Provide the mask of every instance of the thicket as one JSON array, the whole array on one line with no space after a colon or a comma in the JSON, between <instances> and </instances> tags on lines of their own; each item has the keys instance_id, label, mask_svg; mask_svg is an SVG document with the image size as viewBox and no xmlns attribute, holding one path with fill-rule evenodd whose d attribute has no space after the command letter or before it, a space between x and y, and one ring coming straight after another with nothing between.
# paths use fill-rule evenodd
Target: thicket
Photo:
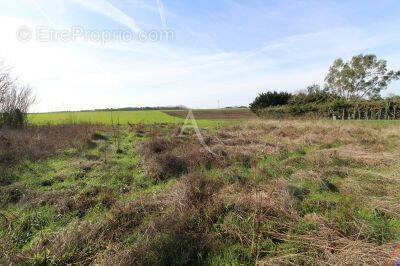
<instances>
[{"instance_id":1,"label":"thicket","mask_svg":"<svg viewBox=\"0 0 400 266\"><path fill-rule=\"evenodd\" d=\"M253 103L250 104L250 108L253 112L257 113L258 110L274 106L278 106L288 104L288 103L292 96L290 93L284 92L278 92L274 91L274 92L261 93L261 94L257 96Z\"/></svg>"},{"instance_id":2,"label":"thicket","mask_svg":"<svg viewBox=\"0 0 400 266\"><path fill-rule=\"evenodd\" d=\"M0 127L5 126L11 128L21 128L26 124L27 120L27 113L32 104L34 103L35 99L29 86L19 84L16 79L13 79L10 73L10 70L6 69L0 61Z\"/></svg>"},{"instance_id":3,"label":"thicket","mask_svg":"<svg viewBox=\"0 0 400 266\"><path fill-rule=\"evenodd\" d=\"M400 99L386 99L384 100L368 100L350 101L338 100L322 103L292 104L287 105L267 108L259 111L259 115L269 118L287 118L294 117L317 118L315 119L324 118L342 119L351 120L391 120L400 119Z\"/></svg>"},{"instance_id":4,"label":"thicket","mask_svg":"<svg viewBox=\"0 0 400 266\"><path fill-rule=\"evenodd\" d=\"M386 89L391 81L400 79L400 71L391 71L387 70L387 62L384 60L378 60L375 55L359 55L353 57L349 62L345 62L341 59L337 59L330 68L323 87L319 85L315 85L309 86L306 90L300 91L294 94L284 93L289 97L285 100L271 105L271 100L264 95L275 95L276 93L272 93L260 94L250 106L251 110L260 116L271 118L287 118L294 117L317 118L350 119L399 119L400 97L397 96L383 99L380 93Z\"/></svg>"}]
</instances>

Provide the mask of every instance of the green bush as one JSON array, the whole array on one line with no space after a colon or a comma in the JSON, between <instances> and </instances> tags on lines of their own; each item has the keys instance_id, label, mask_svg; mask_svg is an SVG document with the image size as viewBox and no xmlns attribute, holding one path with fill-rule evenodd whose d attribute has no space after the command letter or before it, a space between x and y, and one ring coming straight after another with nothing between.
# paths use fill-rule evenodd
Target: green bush
<instances>
[{"instance_id":1,"label":"green bush","mask_svg":"<svg viewBox=\"0 0 400 266\"><path fill-rule=\"evenodd\" d=\"M1 114L0 125L0 126L3 125L13 128L19 128L23 127L26 123L27 117L21 110L17 109Z\"/></svg>"},{"instance_id":2,"label":"green bush","mask_svg":"<svg viewBox=\"0 0 400 266\"><path fill-rule=\"evenodd\" d=\"M279 92L273 91L275 92L271 92L263 93L259 94L254 101L250 104L250 108L254 113L258 113L259 110L270 107L275 106L287 105L292 96L290 93L284 92Z\"/></svg>"},{"instance_id":3,"label":"green bush","mask_svg":"<svg viewBox=\"0 0 400 266\"><path fill-rule=\"evenodd\" d=\"M324 118L349 119L365 120L400 119L400 99L392 99L369 101L365 100L361 101L346 101L342 99L338 99L325 103L292 104L266 108L258 111L259 115L268 118L311 118L320 119Z\"/></svg>"},{"instance_id":4,"label":"green bush","mask_svg":"<svg viewBox=\"0 0 400 266\"><path fill-rule=\"evenodd\" d=\"M291 97L289 103L295 105L301 105L313 103L326 103L333 100L338 99L338 96L335 95L322 88L318 85L312 85L307 88L306 91L303 91L299 92Z\"/></svg>"}]
</instances>

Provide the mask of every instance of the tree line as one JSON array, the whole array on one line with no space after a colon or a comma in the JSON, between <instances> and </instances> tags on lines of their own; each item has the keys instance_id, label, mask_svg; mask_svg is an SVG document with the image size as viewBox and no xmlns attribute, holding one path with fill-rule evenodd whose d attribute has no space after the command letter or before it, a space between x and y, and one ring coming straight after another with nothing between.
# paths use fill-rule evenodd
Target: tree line
<instances>
[{"instance_id":1,"label":"tree line","mask_svg":"<svg viewBox=\"0 0 400 266\"><path fill-rule=\"evenodd\" d=\"M398 80L400 77L400 71L387 70L387 60L380 60L374 55L369 54L365 55L361 54L353 57L350 61L346 62L342 59L336 59L330 68L323 85L313 84L306 89L293 94L286 92L273 92L261 93L250 105L250 109L258 115L273 118L297 117L302 116L314 118L363 119L396 119L400 118L400 96L392 96L383 98L381 94L393 80Z\"/></svg>"}]
</instances>

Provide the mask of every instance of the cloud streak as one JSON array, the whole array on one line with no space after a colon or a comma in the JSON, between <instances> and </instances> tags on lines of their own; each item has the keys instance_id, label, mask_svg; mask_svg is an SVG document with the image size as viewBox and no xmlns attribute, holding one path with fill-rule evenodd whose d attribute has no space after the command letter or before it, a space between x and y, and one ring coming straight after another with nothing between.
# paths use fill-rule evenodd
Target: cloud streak
<instances>
[{"instance_id":1,"label":"cloud streak","mask_svg":"<svg viewBox=\"0 0 400 266\"><path fill-rule=\"evenodd\" d=\"M45 18L48 23L53 26L55 25L54 23L47 14L42 8L38 2L37 0L30 0L30 3L35 7L40 14L41 16Z\"/></svg>"},{"instance_id":2,"label":"cloud streak","mask_svg":"<svg viewBox=\"0 0 400 266\"><path fill-rule=\"evenodd\" d=\"M157 0L157 4L160 17L161 21L163 27L165 28L167 27L165 14L165 10L162 0Z\"/></svg>"},{"instance_id":3,"label":"cloud streak","mask_svg":"<svg viewBox=\"0 0 400 266\"><path fill-rule=\"evenodd\" d=\"M139 32L141 29L132 18L109 2L105 0L73 0L77 3L92 11L102 15L109 18L118 23L130 29L135 32Z\"/></svg>"}]
</instances>

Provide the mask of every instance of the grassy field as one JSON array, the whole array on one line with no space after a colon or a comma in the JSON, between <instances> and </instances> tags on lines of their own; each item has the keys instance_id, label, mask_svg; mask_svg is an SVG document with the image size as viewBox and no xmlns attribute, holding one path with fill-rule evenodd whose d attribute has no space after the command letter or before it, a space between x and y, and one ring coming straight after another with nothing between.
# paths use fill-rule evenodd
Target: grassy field
<instances>
[{"instance_id":1,"label":"grassy field","mask_svg":"<svg viewBox=\"0 0 400 266\"><path fill-rule=\"evenodd\" d=\"M71 112L51 113L29 114L29 121L34 124L56 124L79 123L85 122L92 123L100 123L108 125L112 123L129 124L127 123L136 124L141 123L145 124L160 123L180 123L184 121L182 119L168 115L166 113L159 111L117 111L109 112L104 111L100 112Z\"/></svg>"},{"instance_id":2,"label":"grassy field","mask_svg":"<svg viewBox=\"0 0 400 266\"><path fill-rule=\"evenodd\" d=\"M173 113L179 112L179 116L170 115L169 112L157 111L119 111L107 112L103 111L101 112L71 112L49 113L30 114L28 118L31 124L40 125L54 125L71 124L88 123L109 125L114 124L119 124L123 125L132 124L147 124L164 123L181 124L185 121L188 111L169 111ZM241 116L237 116L236 111L232 110L232 115L227 117L219 116L219 119L212 115L200 115L197 117L199 111L195 111L196 122L201 126L214 126L236 122L232 119L233 115L237 119L244 119L249 117L248 115ZM225 114L230 112L224 112Z\"/></svg>"},{"instance_id":3,"label":"grassy field","mask_svg":"<svg viewBox=\"0 0 400 266\"><path fill-rule=\"evenodd\" d=\"M390 262L395 246L400 240L400 124L392 122L290 121L252 121L202 129L206 150L193 132L177 138L171 135L177 128L176 124L139 124L115 128L92 125L66 125L35 127L20 131L0 130L0 264L64 265L68 264L133 265L381 265Z\"/></svg>"}]
</instances>

